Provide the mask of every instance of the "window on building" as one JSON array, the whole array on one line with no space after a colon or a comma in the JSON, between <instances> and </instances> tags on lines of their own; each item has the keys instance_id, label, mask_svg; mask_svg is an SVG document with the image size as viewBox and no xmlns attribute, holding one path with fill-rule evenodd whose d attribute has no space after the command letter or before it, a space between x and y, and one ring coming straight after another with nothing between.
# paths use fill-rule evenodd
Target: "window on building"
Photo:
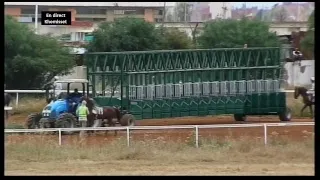
<instances>
[{"instance_id":1,"label":"window on building","mask_svg":"<svg viewBox=\"0 0 320 180\"><path fill-rule=\"evenodd\" d=\"M99 14L103 15L101 14L106 14L106 9L98 9L87 7L80 7L76 8L77 15L78 14Z\"/></svg>"},{"instance_id":2,"label":"window on building","mask_svg":"<svg viewBox=\"0 0 320 180\"><path fill-rule=\"evenodd\" d=\"M114 10L114 14L117 15L122 15L126 12L123 10Z\"/></svg>"},{"instance_id":3,"label":"window on building","mask_svg":"<svg viewBox=\"0 0 320 180\"><path fill-rule=\"evenodd\" d=\"M163 15L163 10L159 10L158 13L158 15Z\"/></svg>"},{"instance_id":4,"label":"window on building","mask_svg":"<svg viewBox=\"0 0 320 180\"><path fill-rule=\"evenodd\" d=\"M85 37L85 32L74 32L74 34L72 33L74 35L71 35L71 41L84 41Z\"/></svg>"},{"instance_id":5,"label":"window on building","mask_svg":"<svg viewBox=\"0 0 320 180\"><path fill-rule=\"evenodd\" d=\"M65 41L63 40L67 41L70 41L71 39L71 34L62 34L60 38L60 40Z\"/></svg>"},{"instance_id":6,"label":"window on building","mask_svg":"<svg viewBox=\"0 0 320 180\"><path fill-rule=\"evenodd\" d=\"M35 14L35 8L34 8L28 7L30 8L21 8L21 14Z\"/></svg>"},{"instance_id":7,"label":"window on building","mask_svg":"<svg viewBox=\"0 0 320 180\"><path fill-rule=\"evenodd\" d=\"M106 18L93 18L93 22L101 22L106 21Z\"/></svg>"},{"instance_id":8,"label":"window on building","mask_svg":"<svg viewBox=\"0 0 320 180\"><path fill-rule=\"evenodd\" d=\"M124 14L128 15L127 14L129 15L132 14L136 14L136 10L124 10Z\"/></svg>"},{"instance_id":9,"label":"window on building","mask_svg":"<svg viewBox=\"0 0 320 180\"><path fill-rule=\"evenodd\" d=\"M38 23L41 23L41 18L38 18ZM35 18L32 18L32 22L35 22Z\"/></svg>"},{"instance_id":10,"label":"window on building","mask_svg":"<svg viewBox=\"0 0 320 180\"><path fill-rule=\"evenodd\" d=\"M130 17L131 18L139 19L144 20L143 16L142 18L133 16L123 16L121 17L114 17L114 20L117 20Z\"/></svg>"},{"instance_id":11,"label":"window on building","mask_svg":"<svg viewBox=\"0 0 320 180\"><path fill-rule=\"evenodd\" d=\"M106 21L106 18L75 18L75 21L84 21L95 22L99 22Z\"/></svg>"},{"instance_id":12,"label":"window on building","mask_svg":"<svg viewBox=\"0 0 320 180\"><path fill-rule=\"evenodd\" d=\"M145 13L145 9L140 8L136 10L136 14L139 15L144 15Z\"/></svg>"},{"instance_id":13,"label":"window on building","mask_svg":"<svg viewBox=\"0 0 320 180\"><path fill-rule=\"evenodd\" d=\"M155 18L155 22L162 22L163 19L161 18Z\"/></svg>"},{"instance_id":14,"label":"window on building","mask_svg":"<svg viewBox=\"0 0 320 180\"><path fill-rule=\"evenodd\" d=\"M49 11L49 8L47 7L40 7L42 6L38 7L38 14L41 14L42 11Z\"/></svg>"}]
</instances>

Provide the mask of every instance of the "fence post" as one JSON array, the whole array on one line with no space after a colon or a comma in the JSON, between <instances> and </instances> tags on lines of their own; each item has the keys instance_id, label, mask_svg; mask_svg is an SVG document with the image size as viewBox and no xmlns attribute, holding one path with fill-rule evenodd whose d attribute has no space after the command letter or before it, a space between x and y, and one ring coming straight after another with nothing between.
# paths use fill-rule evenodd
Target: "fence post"
<instances>
[{"instance_id":1,"label":"fence post","mask_svg":"<svg viewBox=\"0 0 320 180\"><path fill-rule=\"evenodd\" d=\"M19 93L17 91L16 96L16 107L18 107L19 97Z\"/></svg>"},{"instance_id":2,"label":"fence post","mask_svg":"<svg viewBox=\"0 0 320 180\"><path fill-rule=\"evenodd\" d=\"M130 144L130 132L129 125L126 130L128 131L126 131L127 133L127 145L129 148Z\"/></svg>"},{"instance_id":3,"label":"fence post","mask_svg":"<svg viewBox=\"0 0 320 180\"><path fill-rule=\"evenodd\" d=\"M61 133L62 135L60 127L58 130L59 134L59 146L63 145L62 144L62 138Z\"/></svg>"},{"instance_id":4,"label":"fence post","mask_svg":"<svg viewBox=\"0 0 320 180\"><path fill-rule=\"evenodd\" d=\"M195 129L195 135L196 137L195 138L196 148L200 147L199 146L199 134L198 130L199 132L198 127L196 124Z\"/></svg>"},{"instance_id":5,"label":"fence post","mask_svg":"<svg viewBox=\"0 0 320 180\"><path fill-rule=\"evenodd\" d=\"M264 124L264 144L267 145L267 124Z\"/></svg>"}]
</instances>

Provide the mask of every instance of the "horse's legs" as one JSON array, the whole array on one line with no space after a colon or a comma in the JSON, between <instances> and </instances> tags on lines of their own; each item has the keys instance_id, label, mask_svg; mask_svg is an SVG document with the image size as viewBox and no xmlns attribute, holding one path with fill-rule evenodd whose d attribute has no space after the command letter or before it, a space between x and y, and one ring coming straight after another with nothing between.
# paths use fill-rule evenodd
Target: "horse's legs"
<instances>
[{"instance_id":1,"label":"horse's legs","mask_svg":"<svg viewBox=\"0 0 320 180\"><path fill-rule=\"evenodd\" d=\"M5 111L5 129L7 127L9 115L8 111Z\"/></svg>"},{"instance_id":2,"label":"horse's legs","mask_svg":"<svg viewBox=\"0 0 320 180\"><path fill-rule=\"evenodd\" d=\"M107 124L109 128L111 126L110 119L111 118L107 118L107 122L104 122L104 127L108 127L106 126ZM109 130L106 130L105 135L107 135Z\"/></svg>"},{"instance_id":3,"label":"horse's legs","mask_svg":"<svg viewBox=\"0 0 320 180\"><path fill-rule=\"evenodd\" d=\"M112 121L112 126L115 127L116 125L116 124L113 120L112 118L111 123ZM117 131L119 130L115 130L114 136L117 136Z\"/></svg>"},{"instance_id":4,"label":"horse's legs","mask_svg":"<svg viewBox=\"0 0 320 180\"><path fill-rule=\"evenodd\" d=\"M312 118L313 116L313 109L311 104L309 107Z\"/></svg>"},{"instance_id":5,"label":"horse's legs","mask_svg":"<svg viewBox=\"0 0 320 180\"><path fill-rule=\"evenodd\" d=\"M300 113L301 117L304 110L307 106L306 103L301 110Z\"/></svg>"}]
</instances>

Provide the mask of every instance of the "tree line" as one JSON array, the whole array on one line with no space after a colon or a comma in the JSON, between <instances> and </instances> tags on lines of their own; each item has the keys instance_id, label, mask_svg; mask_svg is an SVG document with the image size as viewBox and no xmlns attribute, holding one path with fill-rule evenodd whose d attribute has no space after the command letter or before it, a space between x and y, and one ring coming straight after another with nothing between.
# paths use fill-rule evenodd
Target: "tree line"
<instances>
[{"instance_id":1,"label":"tree line","mask_svg":"<svg viewBox=\"0 0 320 180\"><path fill-rule=\"evenodd\" d=\"M146 22L143 20L128 17L116 20L115 22L103 22L99 26L93 33L93 40L86 47L89 52L107 52L130 51L166 50L183 49L187 49L238 48L246 44L250 47L280 47L280 42L275 33L269 32L269 25L263 21L243 19L239 21L230 19L226 20L219 19L205 23L201 33L195 28L192 32L192 37L189 37L186 33L174 28L157 27L152 23ZM68 74L70 69L75 65L74 56L70 54L68 49L60 42L56 38L49 35L41 35L35 34L33 30L29 29L27 25L20 23L10 16L5 16L5 83L7 89L41 89L44 84L51 80L54 76ZM313 37L310 32L304 43L306 48L313 48Z\"/></svg>"}]
</instances>

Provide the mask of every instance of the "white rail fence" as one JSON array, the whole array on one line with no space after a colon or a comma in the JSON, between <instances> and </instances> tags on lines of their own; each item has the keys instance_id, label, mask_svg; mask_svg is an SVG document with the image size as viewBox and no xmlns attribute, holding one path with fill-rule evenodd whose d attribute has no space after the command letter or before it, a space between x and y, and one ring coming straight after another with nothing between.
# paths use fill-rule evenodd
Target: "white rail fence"
<instances>
[{"instance_id":1,"label":"white rail fence","mask_svg":"<svg viewBox=\"0 0 320 180\"><path fill-rule=\"evenodd\" d=\"M5 128L7 125L7 121L9 117L9 112L7 115L6 112L9 111L13 110L13 108L12 107L4 106L5 116L4 115L5 121Z\"/></svg>"},{"instance_id":2,"label":"white rail fence","mask_svg":"<svg viewBox=\"0 0 320 180\"><path fill-rule=\"evenodd\" d=\"M298 122L296 123L269 123L247 124L231 124L209 125L192 125L170 126L143 126L121 127L109 127L87 128L59 128L37 129L5 129L5 133L25 133L54 132L58 132L58 137L59 145L62 146L62 132L67 131L87 131L91 130L98 131L105 131L122 130L126 130L127 147L129 147L131 143L130 140L131 130L156 130L179 129L194 129L195 133L195 147L198 148L199 146L199 133L200 129L226 128L240 128L259 127L263 127L263 131L264 143L266 146L268 143L268 127L275 127L301 126L314 126L314 122Z\"/></svg>"},{"instance_id":3,"label":"white rail fence","mask_svg":"<svg viewBox=\"0 0 320 180\"><path fill-rule=\"evenodd\" d=\"M19 94L44 94L45 92L45 90L5 90L6 93L12 93L16 94L15 101L15 106L18 107L19 103ZM285 90L286 93L292 93L295 91L293 90ZM62 90L61 92L67 92L66 90ZM88 92L91 93L91 92L92 91ZM81 92L80 90L79 92ZM106 93L108 93L107 91Z\"/></svg>"}]
</instances>

